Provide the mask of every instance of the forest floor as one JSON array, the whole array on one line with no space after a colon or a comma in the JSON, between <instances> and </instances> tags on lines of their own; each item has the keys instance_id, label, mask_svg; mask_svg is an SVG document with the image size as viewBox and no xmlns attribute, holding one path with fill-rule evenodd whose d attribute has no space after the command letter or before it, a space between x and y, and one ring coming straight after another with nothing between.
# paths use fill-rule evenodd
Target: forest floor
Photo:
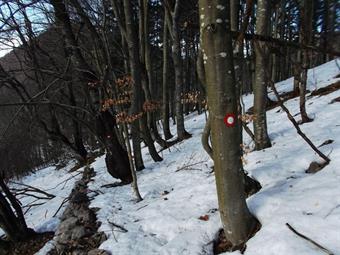
<instances>
[{"instance_id":1,"label":"forest floor","mask_svg":"<svg viewBox=\"0 0 340 255\"><path fill-rule=\"evenodd\" d=\"M270 109L267 116L269 133L273 147L260 151L253 151L246 154L244 168L250 175L261 183L263 189L246 200L251 211L262 224L262 228L248 241L245 255L311 255L328 254L314 244L296 234L286 225L287 223L299 232L336 254L340 254L340 117L340 103L333 99L340 98L340 89L328 94L307 97L307 113L314 121L300 126L302 130L331 160L330 164L315 174L305 173L311 162L321 160L298 134L284 112L279 108ZM221 226L218 210L214 174L212 170L213 163L201 146L201 135L205 122L205 115L193 113L185 117L186 129L194 136L161 152L164 161L155 163L143 147L146 169L138 173L138 182L143 201L136 203L131 185L109 188L101 187L115 181L106 171L104 156L99 157L91 165L97 174L88 185L91 208L96 208L97 219L102 223L98 230L106 233L107 239L98 247L114 254L126 255L153 254L212 254L213 242ZM75 182L81 177L82 169L72 173L67 172L75 165L73 163L63 169L56 171L54 167L49 167L19 181L40 188L56 196L41 205L32 207L26 214L28 225L39 232L56 230L64 207L58 211L61 204L68 196ZM309 71L308 90L313 91L340 81L336 76L340 74L339 66L334 60ZM298 97L284 102L298 122L300 117ZM276 84L278 91L284 93L291 91L293 87L292 78ZM247 110L252 105L253 95L242 97ZM37 254L43 255L54 246L52 240ZM253 144L245 132L245 145L251 151ZM23 205L33 202L33 198L27 197L20 199ZM270 92L270 98L275 101L275 96ZM241 253L237 251L229 254L237 255Z\"/></svg>"}]
</instances>

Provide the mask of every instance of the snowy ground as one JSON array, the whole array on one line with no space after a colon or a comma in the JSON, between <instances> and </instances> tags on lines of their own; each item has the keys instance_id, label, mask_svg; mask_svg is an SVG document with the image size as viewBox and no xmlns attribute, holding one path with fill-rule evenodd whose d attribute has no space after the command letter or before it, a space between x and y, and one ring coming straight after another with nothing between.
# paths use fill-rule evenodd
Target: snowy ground
<instances>
[{"instance_id":1,"label":"snowy ground","mask_svg":"<svg viewBox=\"0 0 340 255\"><path fill-rule=\"evenodd\" d=\"M42 199L38 200L31 196L21 196L19 197L23 207L24 213L26 210L25 206L31 204L44 203L41 205L32 207L25 215L28 226L38 232L55 231L60 221L59 219L68 203L66 201L63 207L59 208L63 202L69 195L73 187L75 182L81 178L83 169L79 169L71 173L68 172L76 163L72 161L64 168L58 170L54 167L48 167L25 177L20 180L13 180L13 181L34 187L35 187L55 196L53 199L48 200ZM51 248L52 241L50 241L39 255L47 254L45 252ZM17 184L15 185L9 185L14 188L25 188L21 185ZM32 194L41 197L45 197L42 194L29 192ZM0 228L0 235L4 234Z\"/></svg>"},{"instance_id":2,"label":"snowy ground","mask_svg":"<svg viewBox=\"0 0 340 255\"><path fill-rule=\"evenodd\" d=\"M321 250L294 234L284 223L288 223L301 232L315 240L335 253L340 255L340 168L340 146L339 142L340 132L340 103L328 104L333 99L340 96L340 91L325 96L307 99L307 112L315 119L313 123L304 124L301 128L317 146L332 138L334 143L321 147L322 151L330 157L331 163L320 172L314 175L304 174L310 163L318 158L305 142L299 137L284 113L277 108L268 112L268 125L273 147L259 152L253 152L246 156L247 163L244 168L263 185L262 190L247 200L252 213L261 221L262 228L248 243L245 254L253 255L322 254ZM98 218L103 223L99 230L105 231L109 239L99 247L118 254L211 254L212 245L211 241L221 225L218 213L214 176L211 171L212 162L202 148L200 138L205 121L205 116L190 115L186 120L187 130L193 134L192 138L163 152L164 162L153 163L144 148L146 169L138 174L139 187L144 200L139 203L134 203L132 190L129 186L107 189L99 187L109 182L110 178L106 171L103 158L98 159L93 165L98 174L90 188L99 190L104 193L96 197L91 204L92 207L99 207ZM335 82L340 79L331 79L340 73L334 61L309 71L308 87L311 91ZM298 98L285 103L294 116L298 111ZM292 78L278 84L280 92L289 91L292 87ZM111 222L123 226L129 231L125 234L119 229L112 226ZM251 107L252 95L244 98L245 104ZM209 221L203 221L198 218L203 215L209 215Z\"/></svg>"},{"instance_id":3,"label":"snowy ground","mask_svg":"<svg viewBox=\"0 0 340 255\"><path fill-rule=\"evenodd\" d=\"M333 143L320 147L323 152L330 157L331 161L323 170L313 175L304 173L311 161L320 159L298 135L284 113L278 108L269 111L267 116L269 133L273 146L266 150L249 153L246 158L245 170L260 182L263 188L247 200L250 210L261 222L263 228L247 243L246 255L317 255L325 253L289 230L285 224L289 223L297 230L330 250L335 254L340 254L340 139L340 103L328 104L333 99L340 96L340 90L325 96L309 98L307 102L307 113L315 120L300 127L317 146L332 138ZM146 169L138 173L138 181L143 201L136 203L130 186L110 188L101 188L101 186L115 181L106 171L104 157L100 157L92 165L97 173L89 188L101 193L93 198L90 206L100 208L96 215L102 224L99 230L105 232L109 238L99 247L109 251L113 254L125 255L154 254L212 254L212 241L221 225L219 218L214 175L211 171L212 162L202 148L200 138L205 122L205 115L187 115L185 126L193 137L162 152L164 162L153 163L145 147L143 151ZM24 183L44 189L55 188L47 191L58 196L44 205L32 209L27 216L28 224L38 230L54 230L58 222L57 217L51 218L63 199L68 196L76 178L71 179L64 185L56 185L71 176L66 169L55 171L51 167L23 179ZM335 60L309 71L308 87L311 91L339 80L332 78L340 73ZM299 120L298 99L293 99L284 103ZM292 89L292 78L277 84L280 93ZM243 99L248 108L252 103L252 94ZM207 214L210 218L205 221L198 218ZM110 224L112 223L122 226L127 232ZM246 144L252 146L249 139L245 133ZM45 254L48 246L38 254ZM238 251L230 254L240 254Z\"/></svg>"}]
</instances>

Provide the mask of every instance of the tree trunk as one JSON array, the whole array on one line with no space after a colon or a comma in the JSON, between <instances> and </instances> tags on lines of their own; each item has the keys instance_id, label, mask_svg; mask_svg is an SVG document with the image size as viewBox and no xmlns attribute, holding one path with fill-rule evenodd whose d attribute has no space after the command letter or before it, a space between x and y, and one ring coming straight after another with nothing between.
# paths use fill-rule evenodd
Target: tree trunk
<instances>
[{"instance_id":1,"label":"tree trunk","mask_svg":"<svg viewBox=\"0 0 340 255\"><path fill-rule=\"evenodd\" d=\"M300 34L300 40L303 45L309 45L311 38L312 33L313 9L313 1L305 0L300 0L300 13L301 17ZM300 105L301 123L311 122L309 121L313 120L309 118L306 111L306 98L307 76L309 64L309 56L308 50L304 49L301 53L302 53L301 66L301 70L299 82Z\"/></svg>"},{"instance_id":2,"label":"tree trunk","mask_svg":"<svg viewBox=\"0 0 340 255\"><path fill-rule=\"evenodd\" d=\"M264 42L255 42L255 83L253 88L254 92L254 124L255 146L255 150L261 150L271 146L271 143L267 131L266 111L267 95L267 88L265 78L265 69L269 67L267 64L269 60L268 50ZM269 8L269 4L268 0L258 0L257 12L256 21L256 32L260 35L267 36L268 34L270 12Z\"/></svg>"},{"instance_id":3,"label":"tree trunk","mask_svg":"<svg viewBox=\"0 0 340 255\"><path fill-rule=\"evenodd\" d=\"M134 115L138 114L142 112L142 102L141 98L143 94L141 80L142 82L141 70L141 66L139 56L139 47L136 28L133 23L132 8L130 0L124 0L124 9L126 29L126 38L128 46L129 58L131 73L134 82L133 91L132 101L131 105L130 114ZM162 159L158 154L154 146L154 143L152 139L146 122L145 117L139 118L139 126L137 123L138 121L134 121L132 125L133 145L135 160L140 160L135 162L136 164L136 169L140 170L144 168L142 161L140 150L140 142L138 138L141 136L148 147L150 154L154 161L161 161Z\"/></svg>"},{"instance_id":4,"label":"tree trunk","mask_svg":"<svg viewBox=\"0 0 340 255\"><path fill-rule=\"evenodd\" d=\"M183 82L182 61L181 52L179 24L180 14L180 0L175 0L175 5L173 11L170 6L170 3L166 4L166 16L168 23L169 29L172 39L172 57L174 66L175 74L175 93L174 91L175 109L176 116L177 134L178 140L183 140L191 136L185 129L184 123L183 108L182 100L183 86L184 86Z\"/></svg>"},{"instance_id":5,"label":"tree trunk","mask_svg":"<svg viewBox=\"0 0 340 255\"><path fill-rule=\"evenodd\" d=\"M0 225L1 228L5 233L8 240L14 242L23 241L35 234L35 233L32 229L28 228L20 205L5 183L2 176L0 176Z\"/></svg>"},{"instance_id":6,"label":"tree trunk","mask_svg":"<svg viewBox=\"0 0 340 255\"><path fill-rule=\"evenodd\" d=\"M130 144L128 131L127 124L125 123L123 123L123 134L125 143L128 151L128 155L130 167L132 178L132 186L138 202L142 200L141 194L140 194L138 185L137 180L136 170L134 164L132 154L131 144Z\"/></svg>"},{"instance_id":7,"label":"tree trunk","mask_svg":"<svg viewBox=\"0 0 340 255\"><path fill-rule=\"evenodd\" d=\"M84 162L87 160L87 151L84 145L83 141L82 130L81 126L77 120L76 121L77 115L77 111L75 110L74 109L73 114L75 118L72 120L73 128L73 136L75 147L76 148L78 153L81 157ZM77 106L75 97L73 89L72 84L68 84L68 88L70 97L70 104L73 106Z\"/></svg>"},{"instance_id":8,"label":"tree trunk","mask_svg":"<svg viewBox=\"0 0 340 255\"><path fill-rule=\"evenodd\" d=\"M83 86L87 101L92 112L100 111L101 105L92 106L92 102L99 102L98 89L97 91L93 90L94 100L91 99L91 94L87 83L97 81L97 79L82 55L80 48L73 33L70 19L64 3L61 1L51 0L51 3L54 9L56 22L61 28L64 35L66 48L70 50L71 59L73 66L79 70L79 79L83 82ZM129 169L130 169L126 151L121 146L116 136L115 129L115 121L112 115L108 112L103 112L101 110L96 119L98 133L96 134L106 146L107 151L106 162L109 173L115 178L119 178L124 182L131 182L131 175Z\"/></svg>"},{"instance_id":9,"label":"tree trunk","mask_svg":"<svg viewBox=\"0 0 340 255\"><path fill-rule=\"evenodd\" d=\"M108 111L104 111L97 115L96 126L98 135L101 140L105 144L105 148L107 149L105 160L108 172L115 178L121 179L123 183L132 183L132 177L127 153L121 145L116 135L115 128L116 124L114 116Z\"/></svg>"},{"instance_id":10,"label":"tree trunk","mask_svg":"<svg viewBox=\"0 0 340 255\"><path fill-rule=\"evenodd\" d=\"M143 73L142 78L143 88L145 96L146 101L151 102L155 96L156 92L154 88L153 81L151 66L150 46L149 29L149 25L148 27L149 22L148 13L149 13L148 6L148 0L140 0L140 4L139 17L140 21L139 25L140 27L139 31L140 39L140 44L141 66L145 67L142 69ZM158 144L164 148L168 147L167 143L159 134L156 123L156 112L147 112L147 120L148 128L150 132L151 136Z\"/></svg>"},{"instance_id":11,"label":"tree trunk","mask_svg":"<svg viewBox=\"0 0 340 255\"><path fill-rule=\"evenodd\" d=\"M207 86L207 91L209 107L209 115L211 127L213 157L220 214L224 230L227 240L231 242L231 250L239 249L245 243L254 229L256 221L250 213L247 207L245 199L243 173L240 169L242 168L240 144L240 127L237 119L237 93L235 83L235 76L233 62L232 40L230 30L230 5L229 1L216 0L200 0L199 3L201 30L201 41ZM228 128L224 123L224 118L229 115L228 122ZM220 7L222 8L209 8L209 6Z\"/></svg>"},{"instance_id":12,"label":"tree trunk","mask_svg":"<svg viewBox=\"0 0 340 255\"><path fill-rule=\"evenodd\" d=\"M163 130L164 136L166 140L170 139L173 137L170 131L169 122L169 85L168 79L169 61L169 51L168 46L169 42L168 35L168 31L167 22L164 18L163 37L163 81L162 96L163 100L162 105Z\"/></svg>"}]
</instances>

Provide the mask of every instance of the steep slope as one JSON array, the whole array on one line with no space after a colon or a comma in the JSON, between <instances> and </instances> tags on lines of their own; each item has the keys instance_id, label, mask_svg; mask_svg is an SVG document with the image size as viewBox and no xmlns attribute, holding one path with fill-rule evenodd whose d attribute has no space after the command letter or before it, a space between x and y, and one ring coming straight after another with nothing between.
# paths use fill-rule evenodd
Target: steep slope
<instances>
[{"instance_id":1,"label":"steep slope","mask_svg":"<svg viewBox=\"0 0 340 255\"><path fill-rule=\"evenodd\" d=\"M340 191L338 187L340 179L340 140L340 108L338 103L329 104L333 99L340 96L340 90L321 97L312 97L307 100L307 112L314 118L313 122L304 124L301 128L316 145L320 145L327 140L335 140L330 144L319 148L330 157L331 163L320 172L313 175L304 173L311 161L319 160L317 156L298 135L284 113L278 108L268 111L268 125L273 147L262 151L249 153L246 157L245 169L263 185L262 190L248 199L248 204L252 212L262 222L262 228L248 243L245 254L253 255L262 254L320 254L320 249L293 233L286 225L287 222L304 234L336 253L340 253L340 235L338 230L340 226ZM205 116L192 114L186 118L186 127L194 137L163 152L164 162L154 164L144 149L147 169L138 174L140 190L144 200L135 204L131 187L101 188L102 184L107 184L110 179L106 171L103 157L93 164L97 174L91 188L103 193L94 199L91 206L100 208L97 215L102 224L100 230L105 231L109 238L99 247L116 254L212 254L212 239L221 226L218 214L214 175L211 171L212 162L203 150L199 140L205 123ZM309 71L308 87L310 91L326 86L340 80L335 78L340 72L336 61L332 61ZM285 103L293 115L299 120L298 97ZM289 91L292 87L292 78L276 84L281 93ZM247 107L252 105L252 94L243 98ZM245 133L246 144L252 146L251 142ZM209 220L203 220L198 218L208 214Z\"/></svg>"}]
</instances>

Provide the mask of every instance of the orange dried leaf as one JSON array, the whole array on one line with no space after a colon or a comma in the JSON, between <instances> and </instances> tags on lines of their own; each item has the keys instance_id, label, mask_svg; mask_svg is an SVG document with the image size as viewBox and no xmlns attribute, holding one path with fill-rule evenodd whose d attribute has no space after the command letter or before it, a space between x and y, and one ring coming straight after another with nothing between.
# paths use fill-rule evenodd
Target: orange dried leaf
<instances>
[{"instance_id":1,"label":"orange dried leaf","mask_svg":"<svg viewBox=\"0 0 340 255\"><path fill-rule=\"evenodd\" d=\"M210 220L209 219L209 215L203 215L199 217L199 220L206 221Z\"/></svg>"}]
</instances>

